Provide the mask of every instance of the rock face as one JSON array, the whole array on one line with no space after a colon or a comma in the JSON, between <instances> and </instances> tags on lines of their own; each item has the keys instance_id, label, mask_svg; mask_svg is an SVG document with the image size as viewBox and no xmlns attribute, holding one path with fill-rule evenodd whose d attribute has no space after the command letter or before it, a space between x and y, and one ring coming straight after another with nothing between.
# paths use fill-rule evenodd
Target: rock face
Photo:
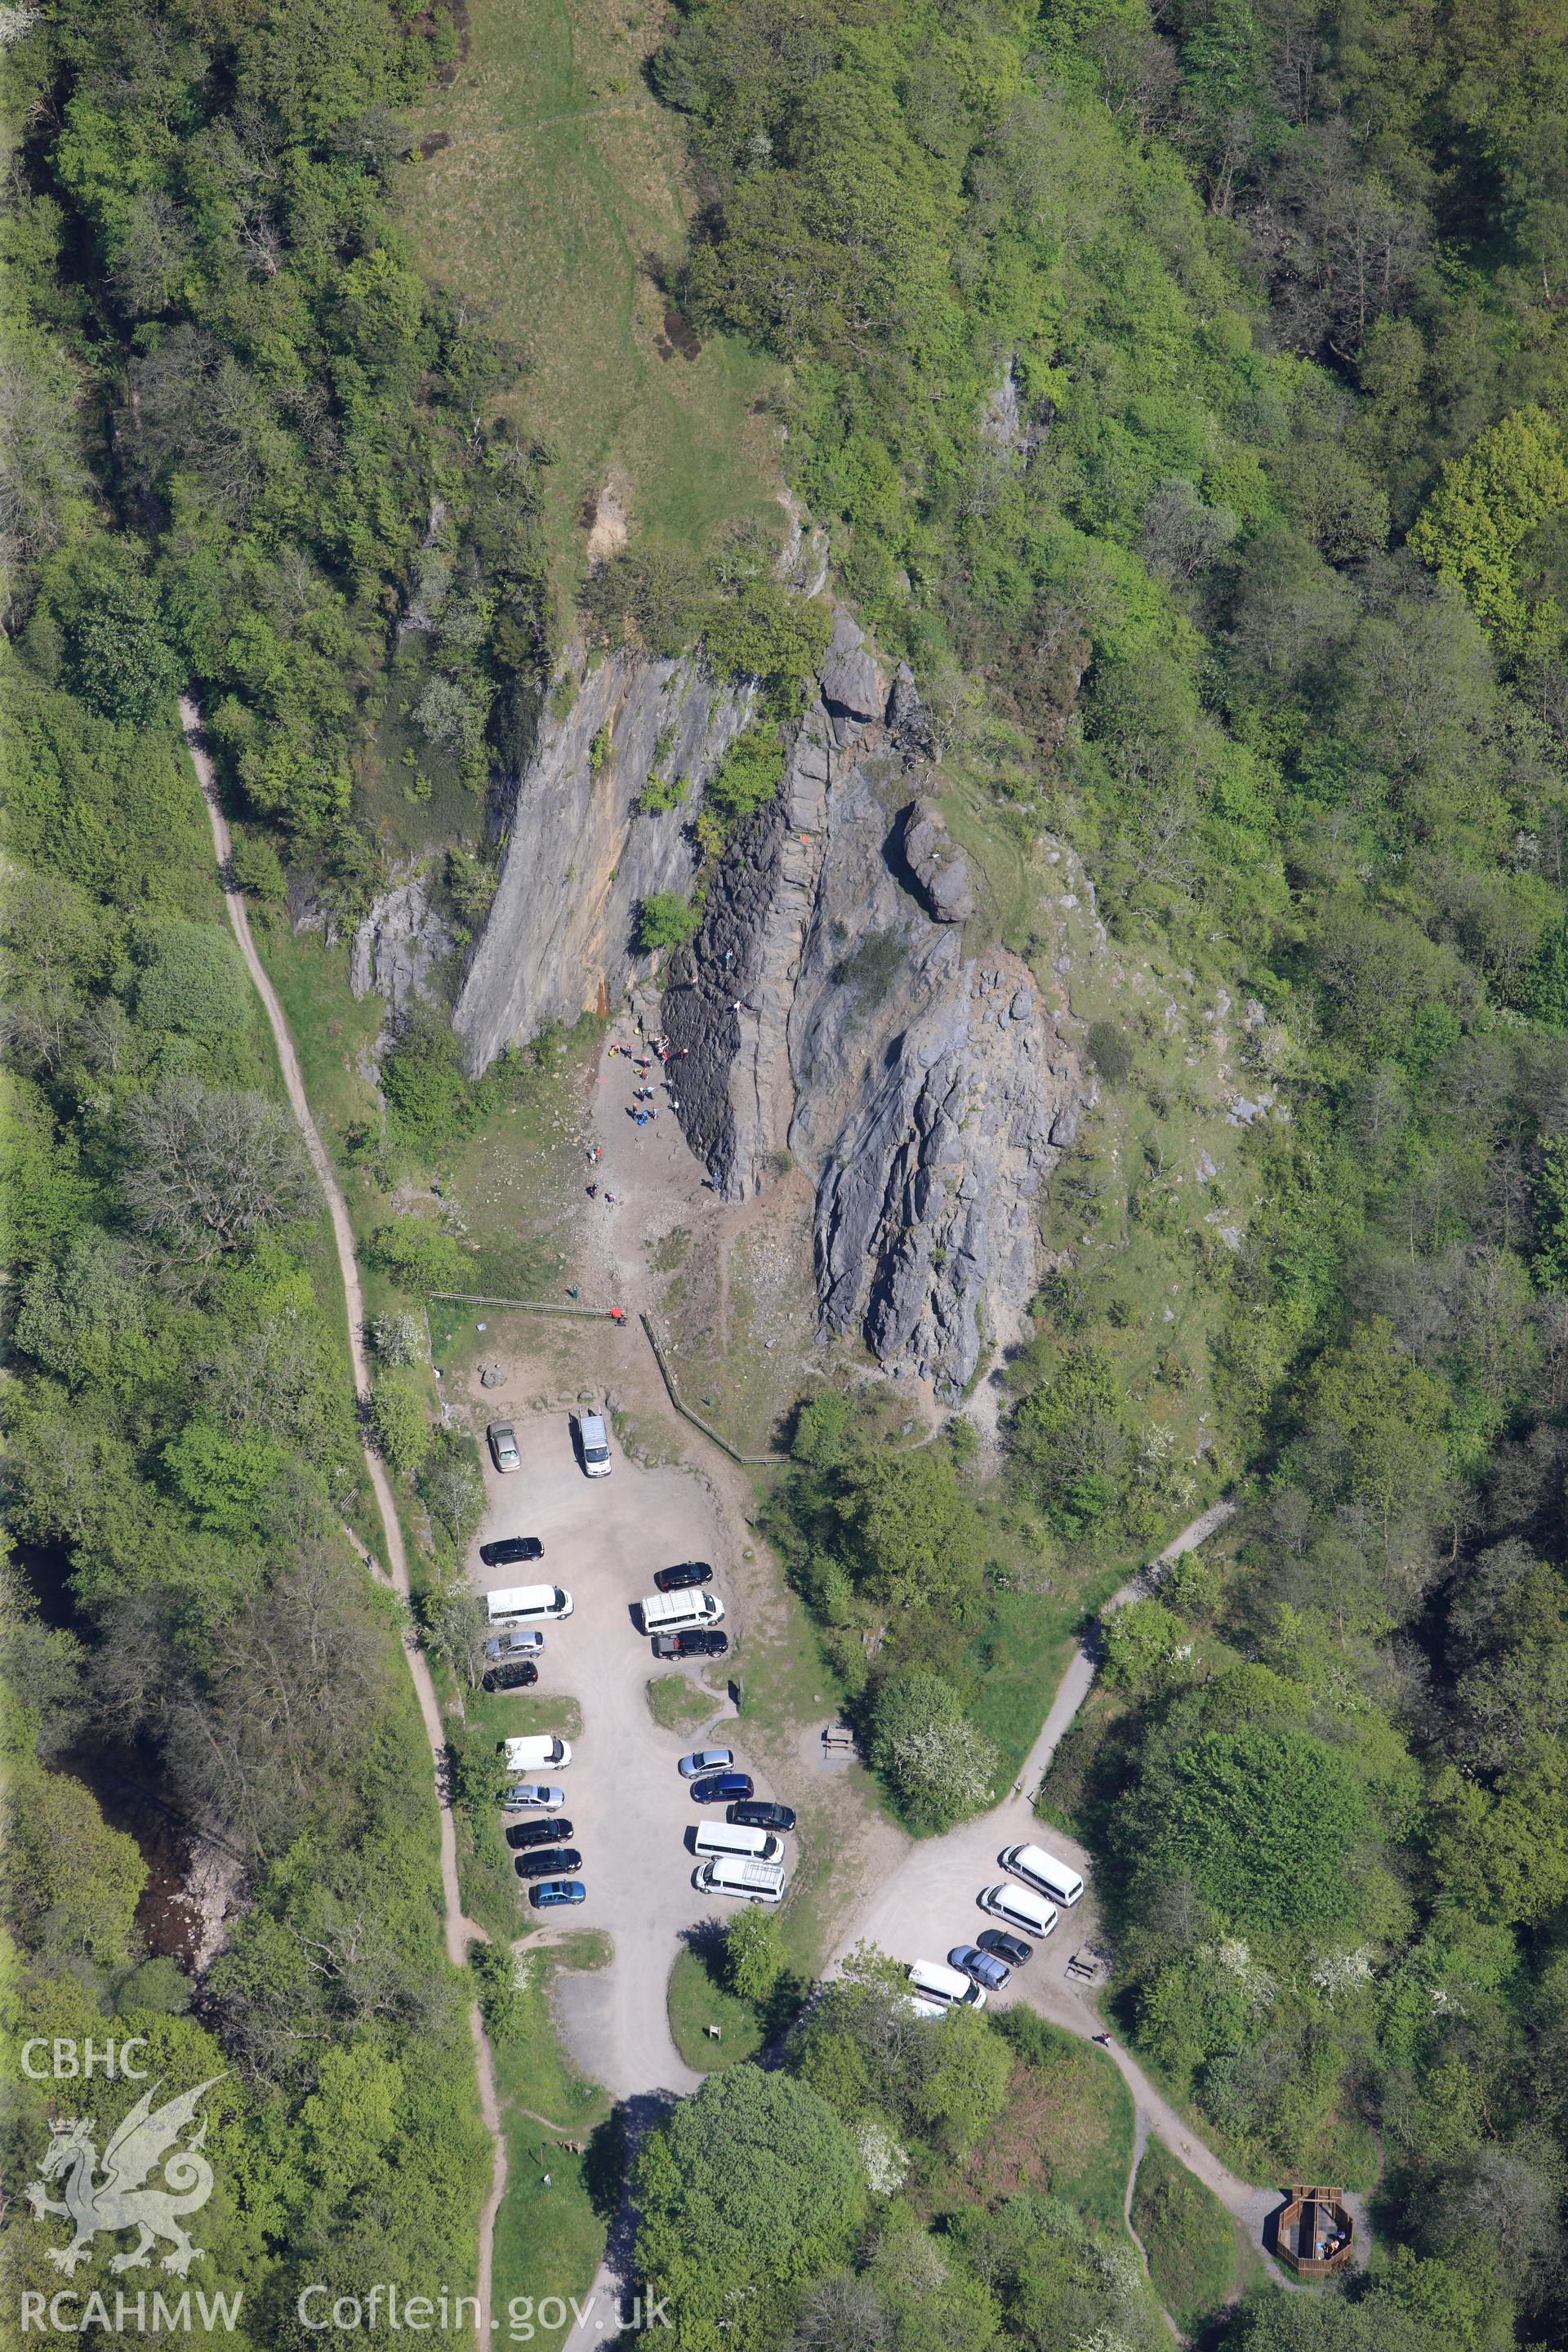
<instances>
[{"instance_id":1,"label":"rock face","mask_svg":"<svg viewBox=\"0 0 1568 2352\"><path fill-rule=\"evenodd\" d=\"M350 986L357 1000L376 990L385 998L392 1014L402 1014L414 996L426 992L432 971L451 950L456 942L442 916L433 908L426 878L417 875L377 898L356 930L351 950Z\"/></svg>"},{"instance_id":2,"label":"rock face","mask_svg":"<svg viewBox=\"0 0 1568 2352\"><path fill-rule=\"evenodd\" d=\"M755 690L747 685L716 689L695 661L652 661L624 651L588 669L578 655L574 669L579 690L567 716L547 719L516 792L502 874L453 1017L470 1071L477 1073L510 1042L528 1039L551 1021L573 1022L584 1011L622 994L638 961L633 937L637 901L658 891L688 891L695 871L689 825L703 787L750 715ZM668 810L638 814L636 804L656 770L660 777L685 781L685 800Z\"/></svg>"},{"instance_id":3,"label":"rock face","mask_svg":"<svg viewBox=\"0 0 1568 2352\"><path fill-rule=\"evenodd\" d=\"M1093 1090L1025 964L1003 950L966 961L957 926L973 908L967 870L932 802L909 803L910 740L921 734L911 681L900 677L889 697L851 621L840 612L817 698L801 722L778 797L748 823L711 882L702 930L671 963L662 1017L679 1059L680 1122L721 1196L738 1201L761 1190L789 1155L816 1181L816 1248L819 1300L826 1325L837 1332L858 1328L889 1369L931 1379L951 1398L974 1375L986 1343L1014 1338L1034 1290L1038 1190ZM875 677L885 716L857 718L850 705L870 703Z\"/></svg>"},{"instance_id":4,"label":"rock face","mask_svg":"<svg viewBox=\"0 0 1568 2352\"><path fill-rule=\"evenodd\" d=\"M920 772L930 741L908 669L889 680L851 618L840 610L813 696L793 734L779 793L736 832L709 885L700 934L669 960L658 1016L672 1044L681 1128L723 1199L750 1198L794 1161L813 1176L818 1304L828 1329L862 1332L887 1369L931 1380L944 1398L961 1394L992 1345L1017 1336L1035 1288L1038 1192L1094 1091L1062 1026L1065 987L1049 1003L1021 960L999 949L966 956L962 928L975 908L968 867ZM505 866L455 1015L474 1071L512 1041L641 984L630 937L636 899L654 890L688 888L694 870L689 830L702 786L752 713L752 688L715 688L694 663L651 662L624 654L584 674L571 714L547 725L517 793ZM655 771L689 779L686 802L661 814L637 815L634 805ZM377 933L365 950L377 971L384 953Z\"/></svg>"}]
</instances>

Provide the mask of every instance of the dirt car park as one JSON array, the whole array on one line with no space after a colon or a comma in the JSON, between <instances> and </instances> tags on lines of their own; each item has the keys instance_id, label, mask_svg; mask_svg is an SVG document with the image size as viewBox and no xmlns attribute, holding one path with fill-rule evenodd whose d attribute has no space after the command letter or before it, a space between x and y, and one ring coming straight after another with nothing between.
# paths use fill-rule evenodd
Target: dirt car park
<instances>
[{"instance_id":1,"label":"dirt car park","mask_svg":"<svg viewBox=\"0 0 1568 2352\"><path fill-rule=\"evenodd\" d=\"M724 1681L726 1660L657 1663L632 1617L633 1605L654 1590L654 1570L693 1557L711 1560L731 1643L741 1630L740 1600L727 1568L731 1543L710 1489L686 1471L639 1467L612 1441L612 1475L591 1479L584 1475L567 1410L514 1412L497 1405L515 1426L521 1468L502 1476L485 1449L486 1517L470 1550L470 1576L480 1592L544 1580L572 1593L571 1618L548 1624L537 1694L574 1696L584 1719L569 1767L532 1776L561 1780L583 1858L584 1905L558 1915L566 1933L589 1926L607 1929L615 1946L611 1966L590 1974L569 1972L560 1981L561 2024L578 2064L615 2096L695 2087L696 2079L679 2059L668 2030L666 1987L685 1929L715 1913L713 1898L696 1892L685 1834L702 1816L676 1765L694 1746L730 1744L763 1794L775 1794L746 1755ZM667 1732L653 1721L645 1693L650 1675L676 1672L712 1694L712 1727ZM479 1546L511 1534L540 1537L544 1558L524 1568L483 1566ZM520 1884L519 1931L532 1921Z\"/></svg>"}]
</instances>

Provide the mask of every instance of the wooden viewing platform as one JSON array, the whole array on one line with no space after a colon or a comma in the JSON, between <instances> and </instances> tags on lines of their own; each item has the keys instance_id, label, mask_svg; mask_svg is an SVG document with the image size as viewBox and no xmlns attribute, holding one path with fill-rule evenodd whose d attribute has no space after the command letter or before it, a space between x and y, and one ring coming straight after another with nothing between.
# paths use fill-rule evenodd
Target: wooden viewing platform
<instances>
[{"instance_id":1,"label":"wooden viewing platform","mask_svg":"<svg viewBox=\"0 0 1568 2352\"><path fill-rule=\"evenodd\" d=\"M1274 2219L1276 2257L1298 2276L1308 2278L1326 2277L1351 2262L1354 2224L1337 2187L1291 2184L1287 2202Z\"/></svg>"}]
</instances>

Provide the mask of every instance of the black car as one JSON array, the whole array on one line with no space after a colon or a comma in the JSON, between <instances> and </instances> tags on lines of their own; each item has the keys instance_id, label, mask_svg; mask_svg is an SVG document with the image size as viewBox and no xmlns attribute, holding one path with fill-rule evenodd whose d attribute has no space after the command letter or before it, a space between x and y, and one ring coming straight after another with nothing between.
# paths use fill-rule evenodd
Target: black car
<instances>
[{"instance_id":1,"label":"black car","mask_svg":"<svg viewBox=\"0 0 1568 2352\"><path fill-rule=\"evenodd\" d=\"M727 1654L729 1646L728 1636L721 1631L696 1629L671 1633L656 1634L651 1641L651 1654L658 1659L679 1659L695 1656L721 1656Z\"/></svg>"},{"instance_id":2,"label":"black car","mask_svg":"<svg viewBox=\"0 0 1568 2352\"><path fill-rule=\"evenodd\" d=\"M541 1539L531 1537L514 1537L480 1546L479 1558L485 1565L492 1567L540 1559L543 1555L543 1547Z\"/></svg>"},{"instance_id":3,"label":"black car","mask_svg":"<svg viewBox=\"0 0 1568 2352\"><path fill-rule=\"evenodd\" d=\"M727 1810L726 1820L731 1824L781 1832L794 1832L796 1817L795 1810L780 1803L752 1799L731 1803Z\"/></svg>"},{"instance_id":4,"label":"black car","mask_svg":"<svg viewBox=\"0 0 1568 2352\"><path fill-rule=\"evenodd\" d=\"M538 1668L530 1659L520 1659L498 1665L485 1672L481 1680L481 1687L487 1694L527 1687L538 1681Z\"/></svg>"},{"instance_id":5,"label":"black car","mask_svg":"<svg viewBox=\"0 0 1568 2352\"><path fill-rule=\"evenodd\" d=\"M996 1928L989 1928L981 1932L975 1940L980 1948L1012 1968L1023 1967L1033 1956L1033 1946L1025 1939Z\"/></svg>"},{"instance_id":6,"label":"black car","mask_svg":"<svg viewBox=\"0 0 1568 2352\"><path fill-rule=\"evenodd\" d=\"M666 1593L711 1582L713 1572L711 1564L702 1561L689 1561L666 1568L655 1573L654 1581L657 1591Z\"/></svg>"},{"instance_id":7,"label":"black car","mask_svg":"<svg viewBox=\"0 0 1568 2352\"><path fill-rule=\"evenodd\" d=\"M517 1852L554 1846L571 1839L575 1833L571 1821L557 1816L547 1820L513 1825L505 1831L507 1844Z\"/></svg>"},{"instance_id":8,"label":"black car","mask_svg":"<svg viewBox=\"0 0 1568 2352\"><path fill-rule=\"evenodd\" d=\"M574 1847L557 1847L532 1852L525 1852L517 1856L514 1865L518 1875L526 1880L551 1878L572 1874L582 1867L582 1854Z\"/></svg>"}]
</instances>

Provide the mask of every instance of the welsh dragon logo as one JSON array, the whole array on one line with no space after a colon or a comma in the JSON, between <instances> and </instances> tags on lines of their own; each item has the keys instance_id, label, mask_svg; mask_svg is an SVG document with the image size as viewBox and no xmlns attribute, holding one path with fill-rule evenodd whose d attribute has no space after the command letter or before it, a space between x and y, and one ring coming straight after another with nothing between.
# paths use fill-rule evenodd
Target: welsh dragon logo
<instances>
[{"instance_id":1,"label":"welsh dragon logo","mask_svg":"<svg viewBox=\"0 0 1568 2352\"><path fill-rule=\"evenodd\" d=\"M36 2215L57 2214L71 2221L77 2235L66 2247L47 2249L49 2262L69 2274L90 2257L96 2233L137 2230L137 2244L110 2257L110 2269L117 2273L147 2264L156 2239L169 2240L173 2250L162 2257L162 2268L183 2277L205 2251L193 2244L179 2218L204 2206L215 2185L211 2167L201 2153L209 2120L203 2115L199 2128L184 2147L177 2145L180 2134L196 2116L199 2101L220 2077L214 2077L152 2111L154 2084L118 2125L103 2154L100 2178L91 2117L57 2122L37 2180L26 2191ZM64 2178L63 2201L48 2197L46 2184ZM161 2164L163 2186L143 2185Z\"/></svg>"}]
</instances>

